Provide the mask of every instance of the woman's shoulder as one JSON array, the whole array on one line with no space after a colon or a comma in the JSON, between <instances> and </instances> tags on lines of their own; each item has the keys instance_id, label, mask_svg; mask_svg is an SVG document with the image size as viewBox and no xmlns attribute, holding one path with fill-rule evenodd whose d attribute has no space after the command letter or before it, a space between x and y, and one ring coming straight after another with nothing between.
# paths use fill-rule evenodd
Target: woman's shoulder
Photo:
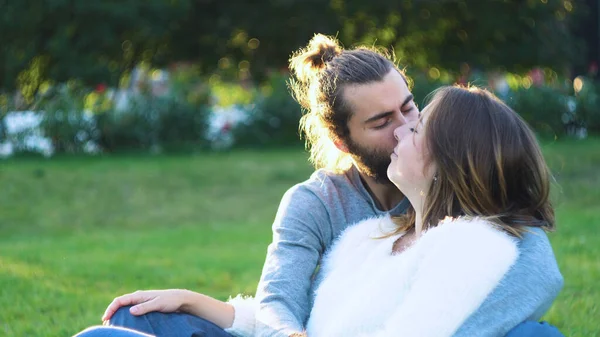
<instances>
[{"instance_id":1,"label":"woman's shoulder","mask_svg":"<svg viewBox=\"0 0 600 337\"><path fill-rule=\"evenodd\" d=\"M481 217L461 216L459 217L447 217L440 221L434 226L427 230L426 234L438 233L451 234L463 234L473 232L482 233L486 232L495 233L502 232L501 228L491 220Z\"/></svg>"},{"instance_id":2,"label":"woman's shoulder","mask_svg":"<svg viewBox=\"0 0 600 337\"><path fill-rule=\"evenodd\" d=\"M518 239L504 231L496 224L492 221L481 217L463 217L452 218L448 217L441 221L435 226L426 231L419 240L423 245L440 246L443 242L443 246L447 246L462 247L466 249L473 247L481 248L486 246L490 249L500 249L503 247L508 247L516 249Z\"/></svg>"}]
</instances>

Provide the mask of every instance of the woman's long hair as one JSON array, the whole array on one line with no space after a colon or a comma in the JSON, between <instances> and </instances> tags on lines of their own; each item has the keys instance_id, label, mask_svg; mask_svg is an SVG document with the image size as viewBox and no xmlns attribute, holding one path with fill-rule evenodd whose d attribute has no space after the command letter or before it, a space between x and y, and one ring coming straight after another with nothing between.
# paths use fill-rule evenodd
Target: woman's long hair
<instances>
[{"instance_id":1,"label":"woman's long hair","mask_svg":"<svg viewBox=\"0 0 600 337\"><path fill-rule=\"evenodd\" d=\"M542 227L547 230L555 230L554 210L549 199L550 189L550 175L539 145L533 132L522 118L509 107L488 91L478 88L442 87L436 91L427 110L428 115L425 127L425 141L430 163L436 163L437 172L426 196L423 213L423 229L434 226L446 217L457 217L462 216L487 218L511 234L519 236L526 226ZM410 209L406 215L394 218L399 227L396 233L412 228L415 223L414 209Z\"/></svg>"}]
</instances>

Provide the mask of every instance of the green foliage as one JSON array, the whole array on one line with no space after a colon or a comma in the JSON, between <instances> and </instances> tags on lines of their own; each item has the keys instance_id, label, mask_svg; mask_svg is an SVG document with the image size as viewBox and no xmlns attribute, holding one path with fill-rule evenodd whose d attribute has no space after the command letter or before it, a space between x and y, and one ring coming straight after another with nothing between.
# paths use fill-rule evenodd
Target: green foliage
<instances>
[{"instance_id":1,"label":"green foliage","mask_svg":"<svg viewBox=\"0 0 600 337\"><path fill-rule=\"evenodd\" d=\"M580 78L583 84L582 88L577 94L577 108L576 113L583 121L585 126L589 132L596 133L600 133L600 83L592 81L591 79Z\"/></svg>"},{"instance_id":2,"label":"green foliage","mask_svg":"<svg viewBox=\"0 0 600 337\"><path fill-rule=\"evenodd\" d=\"M409 80L411 93L413 94L415 102L421 110L427 104L431 94L435 90L442 86L453 84L449 81L443 81L439 79L432 79L422 72L411 72L407 73Z\"/></svg>"},{"instance_id":3,"label":"green foliage","mask_svg":"<svg viewBox=\"0 0 600 337\"><path fill-rule=\"evenodd\" d=\"M572 123L579 124L577 117L570 109L568 105L568 96L556 89L551 87L532 87L528 89L520 87L510 95L507 101L509 105L527 121L532 128L542 135L552 137L565 135L567 130L566 126Z\"/></svg>"},{"instance_id":4,"label":"green foliage","mask_svg":"<svg viewBox=\"0 0 600 337\"><path fill-rule=\"evenodd\" d=\"M274 74L260 87L250 87L222 82L205 83L199 75L190 76L184 72L175 71L168 86L169 90L157 95L144 90L138 94L129 92L127 108L116 109L116 95L99 90L91 91L75 83L53 87L36 103L37 109L44 112L43 133L52 140L56 153L78 153L101 150L108 152L137 151L163 152L192 151L208 148L227 148L233 143L234 147L297 146L301 145L298 127L302 113L300 107L290 94L286 82L288 78L283 72ZM516 81L504 99L541 135L552 137L565 135L585 137L585 128L596 134L599 128L598 88L591 80L585 80L581 90L574 96L565 89L553 85L524 87L521 80ZM448 74L429 73L413 72L408 74L415 100L422 109L432 91L451 82ZM211 117L211 111L228 113L227 108L214 108L221 97L230 103L238 101L245 104L230 105L233 115L222 116L226 120L218 131L214 127L220 123L213 120L213 128L208 134L208 121ZM483 78L473 81L482 87ZM4 133L0 124L0 137Z\"/></svg>"},{"instance_id":5,"label":"green foliage","mask_svg":"<svg viewBox=\"0 0 600 337\"><path fill-rule=\"evenodd\" d=\"M195 106L202 106L211 104L212 88L206 84L200 73L198 65L188 65L182 64L182 65L171 67L170 71L168 84L169 88L169 94L178 98L186 101Z\"/></svg>"},{"instance_id":6,"label":"green foliage","mask_svg":"<svg viewBox=\"0 0 600 337\"><path fill-rule=\"evenodd\" d=\"M137 1L91 1L33 0L31 1L0 1L0 30L2 34L2 47L0 51L0 88L11 90L16 85L30 90L24 93L29 96L48 78L60 83L72 79L79 79L89 86L94 86L99 83L117 84L121 73L130 70L139 62L146 62L162 66L170 58L169 41L176 36L173 33L177 25L177 18L185 17L190 7L191 1L150 0L141 2ZM189 32L192 37L196 34Z\"/></svg>"},{"instance_id":7,"label":"green foliage","mask_svg":"<svg viewBox=\"0 0 600 337\"><path fill-rule=\"evenodd\" d=\"M50 138L54 147L54 151L58 153L84 153L94 147L99 138L100 133L96 126L95 118L90 111L86 111L85 106L85 90L79 87L69 86L66 85L58 87L51 92L46 94L39 104L42 107L43 119L41 126L44 136Z\"/></svg>"},{"instance_id":8,"label":"green foliage","mask_svg":"<svg viewBox=\"0 0 600 337\"><path fill-rule=\"evenodd\" d=\"M155 96L148 94L133 95L130 100L128 108L124 111L113 109L97 115L98 127L101 133L100 140L100 146L108 152L128 151L137 150L156 152L166 151L197 150L206 147L205 134L207 127L208 108L204 105L194 105L179 97L170 95L162 96Z\"/></svg>"},{"instance_id":9,"label":"green foliage","mask_svg":"<svg viewBox=\"0 0 600 337\"><path fill-rule=\"evenodd\" d=\"M4 94L0 94L0 142L1 142L5 141L7 137L7 133L5 124L4 123L4 119L7 113L15 110L14 108L14 104L12 100L8 95Z\"/></svg>"},{"instance_id":10,"label":"green foliage","mask_svg":"<svg viewBox=\"0 0 600 337\"><path fill-rule=\"evenodd\" d=\"M29 99L47 79L59 84L75 77L90 87L102 82L115 87L121 75L140 63L160 67L183 60L196 64L200 72L207 73L219 70L227 77L262 80L269 69L286 68L290 53L306 43L315 32L337 35L347 47L359 43L393 48L402 65L423 69L433 67L455 71L465 62L473 68L488 69L493 66L513 70L521 70L536 66L562 67L581 63L582 47L580 38L572 33L571 27L587 12L583 2L556 0L541 1L527 0L485 1L473 0L451 1L377 0L367 2L360 0L337 0L326 2L315 0L257 1L249 2L242 0L218 1L214 0L80 1L49 0L11 1L0 1L0 30L2 34L2 47L0 51L0 88L9 91L18 86Z\"/></svg>"},{"instance_id":11,"label":"green foliage","mask_svg":"<svg viewBox=\"0 0 600 337\"><path fill-rule=\"evenodd\" d=\"M239 147L289 146L290 145L301 145L299 130L299 121L302 115L301 109L299 105L291 96L286 83L287 77L282 75L273 75L266 86L264 97L258 100L251 112L248 120L234 127L232 131L235 141L235 145Z\"/></svg>"},{"instance_id":12,"label":"green foliage","mask_svg":"<svg viewBox=\"0 0 600 337\"><path fill-rule=\"evenodd\" d=\"M248 88L248 85L245 86L241 84L230 82L223 82L220 80L213 80L213 76L209 82L212 95L215 101L215 106L228 107L236 105L249 105L255 103L257 98L257 94L254 88Z\"/></svg>"}]
</instances>

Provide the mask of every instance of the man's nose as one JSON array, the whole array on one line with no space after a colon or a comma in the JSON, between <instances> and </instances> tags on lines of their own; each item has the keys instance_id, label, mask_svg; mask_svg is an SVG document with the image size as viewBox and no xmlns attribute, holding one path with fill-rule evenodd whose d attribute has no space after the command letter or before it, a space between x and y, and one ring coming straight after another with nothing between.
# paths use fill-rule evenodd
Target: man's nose
<instances>
[{"instance_id":1,"label":"man's nose","mask_svg":"<svg viewBox=\"0 0 600 337\"><path fill-rule=\"evenodd\" d=\"M400 113L398 117L397 118L398 122L397 125L398 127L404 125L408 122L408 120L404 114Z\"/></svg>"}]
</instances>

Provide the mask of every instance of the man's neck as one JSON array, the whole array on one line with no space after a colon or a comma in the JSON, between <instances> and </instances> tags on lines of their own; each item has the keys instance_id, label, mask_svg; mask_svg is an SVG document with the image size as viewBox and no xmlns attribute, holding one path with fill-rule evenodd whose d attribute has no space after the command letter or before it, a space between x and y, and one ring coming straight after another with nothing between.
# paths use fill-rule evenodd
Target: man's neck
<instances>
[{"instance_id":1,"label":"man's neck","mask_svg":"<svg viewBox=\"0 0 600 337\"><path fill-rule=\"evenodd\" d=\"M404 199L404 195L400 192L396 186L392 184L384 184L376 182L375 179L366 175L361 172L359 172L362 181L365 187L372 197L377 205L377 207L384 211L388 211L394 208L399 203Z\"/></svg>"}]
</instances>

